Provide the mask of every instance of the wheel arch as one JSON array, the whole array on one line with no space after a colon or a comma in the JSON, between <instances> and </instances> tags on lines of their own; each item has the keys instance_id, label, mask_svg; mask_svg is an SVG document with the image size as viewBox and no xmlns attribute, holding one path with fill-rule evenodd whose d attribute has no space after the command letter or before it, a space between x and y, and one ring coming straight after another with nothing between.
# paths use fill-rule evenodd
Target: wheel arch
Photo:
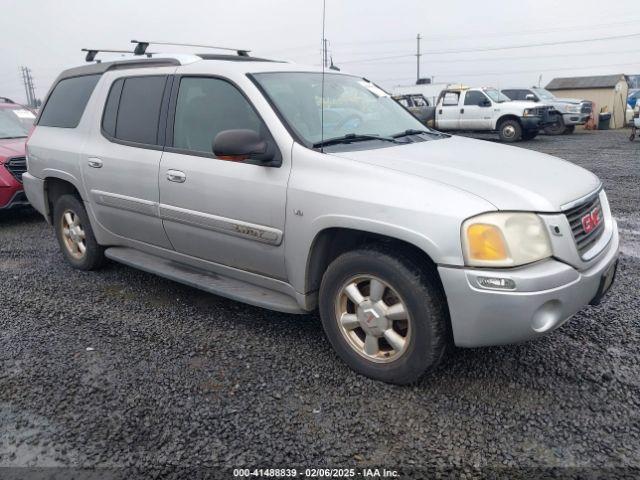
<instances>
[{"instance_id":1,"label":"wheel arch","mask_svg":"<svg viewBox=\"0 0 640 480\"><path fill-rule=\"evenodd\" d=\"M391 235L377 231L371 228L365 229L340 226L330 226L317 232L311 244L306 264L305 279L305 291L309 293L317 291L325 271L332 261L343 253L374 244L382 244L392 246L394 250L402 253L427 269L432 269L439 279L433 250L436 245L430 244L433 248L428 248L431 252L424 248L425 243L429 244L423 236L421 241L415 238L410 238L412 234L398 235Z\"/></svg>"},{"instance_id":2,"label":"wheel arch","mask_svg":"<svg viewBox=\"0 0 640 480\"><path fill-rule=\"evenodd\" d=\"M53 207L57 199L61 196L67 194L74 195L84 201L80 189L76 186L74 177L66 174L62 175L50 175L44 178L44 190L45 208L47 209L45 216L48 222L52 224Z\"/></svg>"},{"instance_id":3,"label":"wheel arch","mask_svg":"<svg viewBox=\"0 0 640 480\"><path fill-rule=\"evenodd\" d=\"M522 128L522 123L520 117L514 114L505 114L497 118L494 128L495 130L499 130L500 126L504 121L509 120L516 120L520 125Z\"/></svg>"}]
</instances>

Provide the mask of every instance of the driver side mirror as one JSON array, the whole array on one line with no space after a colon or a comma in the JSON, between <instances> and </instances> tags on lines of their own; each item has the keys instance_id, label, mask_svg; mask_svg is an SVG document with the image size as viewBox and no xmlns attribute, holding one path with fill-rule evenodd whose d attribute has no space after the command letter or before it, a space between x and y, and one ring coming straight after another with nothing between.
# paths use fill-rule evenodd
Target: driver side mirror
<instances>
[{"instance_id":1,"label":"driver side mirror","mask_svg":"<svg viewBox=\"0 0 640 480\"><path fill-rule=\"evenodd\" d=\"M482 107L489 107L492 105L491 101L485 98L484 100L480 101L479 106Z\"/></svg>"},{"instance_id":2,"label":"driver side mirror","mask_svg":"<svg viewBox=\"0 0 640 480\"><path fill-rule=\"evenodd\" d=\"M538 101L537 97L533 94L530 93L525 96L525 100L530 101L536 102Z\"/></svg>"},{"instance_id":3,"label":"driver side mirror","mask_svg":"<svg viewBox=\"0 0 640 480\"><path fill-rule=\"evenodd\" d=\"M237 162L253 161L252 163L257 163L266 166L280 166L281 162L277 153L277 149L273 142L263 139L256 131L247 129L222 130L215 137L212 143L212 151L219 159Z\"/></svg>"}]
</instances>

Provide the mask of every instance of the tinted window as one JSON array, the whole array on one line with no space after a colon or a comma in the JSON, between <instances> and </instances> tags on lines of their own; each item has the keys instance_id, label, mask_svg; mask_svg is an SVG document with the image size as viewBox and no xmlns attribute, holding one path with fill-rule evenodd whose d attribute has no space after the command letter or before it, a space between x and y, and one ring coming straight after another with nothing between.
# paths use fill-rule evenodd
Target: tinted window
<instances>
[{"instance_id":1,"label":"tinted window","mask_svg":"<svg viewBox=\"0 0 640 480\"><path fill-rule=\"evenodd\" d=\"M118 111L118 107L124 82L124 79L120 79L115 81L110 90L105 107L103 117L103 129L109 136L115 137L116 125L116 119Z\"/></svg>"},{"instance_id":2,"label":"tinted window","mask_svg":"<svg viewBox=\"0 0 640 480\"><path fill-rule=\"evenodd\" d=\"M235 129L250 129L260 133L264 136L268 135L260 119L243 95L231 84L223 80L211 78L188 78L181 79L176 107L174 127L173 147L198 152L212 153L212 141L218 133L224 130Z\"/></svg>"},{"instance_id":3,"label":"tinted window","mask_svg":"<svg viewBox=\"0 0 640 480\"><path fill-rule=\"evenodd\" d=\"M504 90L501 92L512 100L525 100L526 95L530 93L530 91L526 90L519 90L512 89L508 90Z\"/></svg>"},{"instance_id":4,"label":"tinted window","mask_svg":"<svg viewBox=\"0 0 640 480\"><path fill-rule=\"evenodd\" d=\"M129 77L124 80L116 117L115 132L115 137L120 140L152 145L157 144L159 117L166 80L166 76L147 76L143 77ZM114 108L112 104L106 107Z\"/></svg>"},{"instance_id":5,"label":"tinted window","mask_svg":"<svg viewBox=\"0 0 640 480\"><path fill-rule=\"evenodd\" d=\"M88 75L84 76L65 79L57 84L48 99L38 122L38 125L51 127L72 128L77 127L90 97L101 75Z\"/></svg>"},{"instance_id":6,"label":"tinted window","mask_svg":"<svg viewBox=\"0 0 640 480\"><path fill-rule=\"evenodd\" d=\"M484 102L487 98L482 92L476 91L468 91L465 96L464 105L479 105Z\"/></svg>"}]
</instances>

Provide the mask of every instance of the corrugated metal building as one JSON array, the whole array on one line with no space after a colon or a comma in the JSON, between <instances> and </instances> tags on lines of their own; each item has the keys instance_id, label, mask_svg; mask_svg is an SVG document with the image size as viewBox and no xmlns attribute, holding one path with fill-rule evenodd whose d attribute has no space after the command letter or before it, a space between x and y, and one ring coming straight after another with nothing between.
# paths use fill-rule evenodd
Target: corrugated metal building
<instances>
[{"instance_id":1,"label":"corrugated metal building","mask_svg":"<svg viewBox=\"0 0 640 480\"><path fill-rule=\"evenodd\" d=\"M594 103L594 112L599 113L604 107L611 115L610 128L621 128L625 126L626 101L628 93L627 77L623 74L615 74L613 75L555 78L545 87L559 97L576 98L589 100Z\"/></svg>"}]
</instances>

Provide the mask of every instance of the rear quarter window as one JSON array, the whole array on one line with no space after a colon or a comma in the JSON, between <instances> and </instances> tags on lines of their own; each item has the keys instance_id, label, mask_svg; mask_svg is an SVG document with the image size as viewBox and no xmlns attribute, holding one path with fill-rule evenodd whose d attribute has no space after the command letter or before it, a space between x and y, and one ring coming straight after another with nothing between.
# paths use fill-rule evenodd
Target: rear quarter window
<instances>
[{"instance_id":1,"label":"rear quarter window","mask_svg":"<svg viewBox=\"0 0 640 480\"><path fill-rule=\"evenodd\" d=\"M101 75L87 75L78 77L64 79L57 83L50 95L44 107L37 124L43 126L65 128L76 128L78 125L86 107L88 101Z\"/></svg>"}]
</instances>

